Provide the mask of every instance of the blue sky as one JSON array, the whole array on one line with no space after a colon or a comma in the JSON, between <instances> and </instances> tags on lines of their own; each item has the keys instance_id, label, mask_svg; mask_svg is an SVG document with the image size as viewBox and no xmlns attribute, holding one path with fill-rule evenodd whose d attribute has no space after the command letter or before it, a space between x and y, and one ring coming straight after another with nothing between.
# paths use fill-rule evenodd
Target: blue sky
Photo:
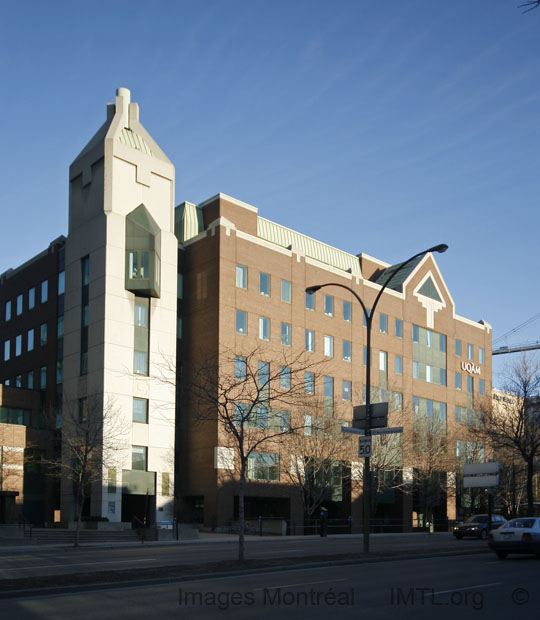
<instances>
[{"instance_id":1,"label":"blue sky","mask_svg":"<svg viewBox=\"0 0 540 620\"><path fill-rule=\"evenodd\" d=\"M176 203L187 200L198 203L220 191L257 206L261 215L353 253L364 252L392 263L442 241L451 248L437 259L460 314L475 320L484 318L493 325L496 338L540 311L540 289L535 271L539 263L540 177L537 171L540 130L540 9L523 15L516 0L269 1L207 0L203 2L122 0L104 2L3 0L0 6L1 119L0 161L3 173L0 194L5 225L0 230L0 273L44 249L53 238L67 232L68 166L105 118L105 106L120 85L129 88L141 108L141 120L176 166ZM506 340L506 344L540 340L540 320Z\"/></svg>"}]
</instances>

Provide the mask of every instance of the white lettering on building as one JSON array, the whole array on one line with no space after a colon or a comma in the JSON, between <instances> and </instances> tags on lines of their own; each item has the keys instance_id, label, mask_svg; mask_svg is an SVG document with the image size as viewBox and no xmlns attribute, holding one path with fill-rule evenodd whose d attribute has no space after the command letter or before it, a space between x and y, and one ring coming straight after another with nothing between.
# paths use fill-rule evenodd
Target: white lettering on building
<instances>
[{"instance_id":1,"label":"white lettering on building","mask_svg":"<svg viewBox=\"0 0 540 620\"><path fill-rule=\"evenodd\" d=\"M476 365L471 362L467 362L463 361L461 363L462 370L463 370L471 374L481 375L480 374L480 367Z\"/></svg>"}]
</instances>

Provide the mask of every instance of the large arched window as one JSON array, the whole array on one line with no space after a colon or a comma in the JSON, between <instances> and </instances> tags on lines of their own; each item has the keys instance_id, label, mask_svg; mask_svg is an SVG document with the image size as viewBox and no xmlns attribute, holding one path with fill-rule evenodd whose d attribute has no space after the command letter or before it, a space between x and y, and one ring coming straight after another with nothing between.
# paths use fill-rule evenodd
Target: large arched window
<instances>
[{"instance_id":1,"label":"large arched window","mask_svg":"<svg viewBox=\"0 0 540 620\"><path fill-rule=\"evenodd\" d=\"M126 216L126 289L141 296L160 297L160 229L144 205L142 204Z\"/></svg>"}]
</instances>

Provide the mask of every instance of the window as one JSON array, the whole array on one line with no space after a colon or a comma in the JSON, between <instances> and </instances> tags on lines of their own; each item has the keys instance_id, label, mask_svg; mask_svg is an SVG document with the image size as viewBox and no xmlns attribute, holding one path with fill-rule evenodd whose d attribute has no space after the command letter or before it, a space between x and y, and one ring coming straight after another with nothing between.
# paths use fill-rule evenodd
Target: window
<instances>
[{"instance_id":1,"label":"window","mask_svg":"<svg viewBox=\"0 0 540 620\"><path fill-rule=\"evenodd\" d=\"M479 362L480 364L484 364L485 362L485 349L480 347L479 350Z\"/></svg>"},{"instance_id":2,"label":"window","mask_svg":"<svg viewBox=\"0 0 540 620\"><path fill-rule=\"evenodd\" d=\"M170 496L171 494L170 483L170 477L169 473L163 472L162 471L162 475L161 494L163 496Z\"/></svg>"},{"instance_id":3,"label":"window","mask_svg":"<svg viewBox=\"0 0 540 620\"><path fill-rule=\"evenodd\" d=\"M8 340L4 342L4 361L9 361L10 357L10 340Z\"/></svg>"},{"instance_id":4,"label":"window","mask_svg":"<svg viewBox=\"0 0 540 620\"><path fill-rule=\"evenodd\" d=\"M304 435L306 436L310 436L312 435L313 427L313 419L312 415L308 414L304 415Z\"/></svg>"},{"instance_id":5,"label":"window","mask_svg":"<svg viewBox=\"0 0 540 620\"><path fill-rule=\"evenodd\" d=\"M17 335L15 339L15 353L16 357L20 356L22 352L22 335Z\"/></svg>"},{"instance_id":6,"label":"window","mask_svg":"<svg viewBox=\"0 0 540 620\"><path fill-rule=\"evenodd\" d=\"M150 319L149 312L149 298L135 297L134 312L134 374L148 376L149 370L149 337L150 333L149 326ZM80 348L85 353L81 357L81 374L86 374L87 369L88 347Z\"/></svg>"},{"instance_id":7,"label":"window","mask_svg":"<svg viewBox=\"0 0 540 620\"><path fill-rule=\"evenodd\" d=\"M287 303L291 303L291 282L286 280L281 280L281 299L282 301Z\"/></svg>"},{"instance_id":8,"label":"window","mask_svg":"<svg viewBox=\"0 0 540 620\"><path fill-rule=\"evenodd\" d=\"M315 338L314 331L306 329L305 334L305 350L310 352L314 352L315 346Z\"/></svg>"},{"instance_id":9,"label":"window","mask_svg":"<svg viewBox=\"0 0 540 620\"><path fill-rule=\"evenodd\" d=\"M78 417L79 423L83 423L88 421L88 402L86 397L78 399Z\"/></svg>"},{"instance_id":10,"label":"window","mask_svg":"<svg viewBox=\"0 0 540 620\"><path fill-rule=\"evenodd\" d=\"M140 446L132 445L132 470L147 471L147 453L148 449L144 446Z\"/></svg>"},{"instance_id":11,"label":"window","mask_svg":"<svg viewBox=\"0 0 540 620\"><path fill-rule=\"evenodd\" d=\"M246 420L246 413L247 409L245 403L234 403L234 424L237 426L241 426Z\"/></svg>"},{"instance_id":12,"label":"window","mask_svg":"<svg viewBox=\"0 0 540 620\"><path fill-rule=\"evenodd\" d=\"M439 350L442 352L446 352L446 335L442 334L439 334Z\"/></svg>"},{"instance_id":13,"label":"window","mask_svg":"<svg viewBox=\"0 0 540 620\"><path fill-rule=\"evenodd\" d=\"M419 364L418 362L413 360L412 367L413 373L413 377L414 379L418 379L419 377Z\"/></svg>"},{"instance_id":14,"label":"window","mask_svg":"<svg viewBox=\"0 0 540 620\"><path fill-rule=\"evenodd\" d=\"M425 368L426 372L426 382L431 383L433 382L433 378L432 367L428 365L427 364Z\"/></svg>"},{"instance_id":15,"label":"window","mask_svg":"<svg viewBox=\"0 0 540 620\"><path fill-rule=\"evenodd\" d=\"M433 332L432 332L429 330L425 330L425 335L426 339L425 343L427 348L432 348L433 344Z\"/></svg>"},{"instance_id":16,"label":"window","mask_svg":"<svg viewBox=\"0 0 540 620\"><path fill-rule=\"evenodd\" d=\"M333 357L333 338L332 336L324 335L324 355L328 357Z\"/></svg>"},{"instance_id":17,"label":"window","mask_svg":"<svg viewBox=\"0 0 540 620\"><path fill-rule=\"evenodd\" d=\"M457 390L461 390L462 388L462 377L461 373L456 372L455 375L455 387Z\"/></svg>"},{"instance_id":18,"label":"window","mask_svg":"<svg viewBox=\"0 0 540 620\"><path fill-rule=\"evenodd\" d=\"M417 325L413 325L413 338L412 338L414 343L419 343L419 328Z\"/></svg>"},{"instance_id":19,"label":"window","mask_svg":"<svg viewBox=\"0 0 540 620\"><path fill-rule=\"evenodd\" d=\"M380 333L382 333L386 334L388 330L388 316L385 314L380 313Z\"/></svg>"},{"instance_id":20,"label":"window","mask_svg":"<svg viewBox=\"0 0 540 620\"><path fill-rule=\"evenodd\" d=\"M456 356L461 356L462 352L462 344L461 340L457 339L455 341L455 352Z\"/></svg>"},{"instance_id":21,"label":"window","mask_svg":"<svg viewBox=\"0 0 540 620\"><path fill-rule=\"evenodd\" d=\"M266 296L270 296L270 275L266 273L260 272L259 277L259 294Z\"/></svg>"},{"instance_id":22,"label":"window","mask_svg":"<svg viewBox=\"0 0 540 620\"><path fill-rule=\"evenodd\" d=\"M282 366L280 369L280 385L281 389L285 389L286 390L290 389L291 385L291 371L289 367Z\"/></svg>"},{"instance_id":23,"label":"window","mask_svg":"<svg viewBox=\"0 0 540 620\"><path fill-rule=\"evenodd\" d=\"M57 338L63 338L64 334L64 317L63 315L58 317L57 322Z\"/></svg>"},{"instance_id":24,"label":"window","mask_svg":"<svg viewBox=\"0 0 540 620\"><path fill-rule=\"evenodd\" d=\"M387 372L387 358L388 354L384 351L380 351L379 354L379 370L383 372Z\"/></svg>"},{"instance_id":25,"label":"window","mask_svg":"<svg viewBox=\"0 0 540 620\"><path fill-rule=\"evenodd\" d=\"M15 387L21 388L22 386L22 377L21 375L17 375L15 379Z\"/></svg>"},{"instance_id":26,"label":"window","mask_svg":"<svg viewBox=\"0 0 540 620\"><path fill-rule=\"evenodd\" d=\"M479 381L479 392L480 396L484 396L485 394L485 380L481 379Z\"/></svg>"},{"instance_id":27,"label":"window","mask_svg":"<svg viewBox=\"0 0 540 620\"><path fill-rule=\"evenodd\" d=\"M314 394L315 386L315 376L313 372L306 371L305 374L304 385L305 383L305 392L309 394Z\"/></svg>"},{"instance_id":28,"label":"window","mask_svg":"<svg viewBox=\"0 0 540 620\"><path fill-rule=\"evenodd\" d=\"M305 308L308 310L312 310L312 312L315 308L315 293L311 293L307 292L305 294Z\"/></svg>"},{"instance_id":29,"label":"window","mask_svg":"<svg viewBox=\"0 0 540 620\"><path fill-rule=\"evenodd\" d=\"M64 294L65 290L65 272L63 271L58 274L58 295Z\"/></svg>"},{"instance_id":30,"label":"window","mask_svg":"<svg viewBox=\"0 0 540 620\"><path fill-rule=\"evenodd\" d=\"M403 338L403 323L401 319L396 318L395 321L395 336L399 338Z\"/></svg>"},{"instance_id":31,"label":"window","mask_svg":"<svg viewBox=\"0 0 540 620\"><path fill-rule=\"evenodd\" d=\"M279 481L279 455L275 453L252 452L248 458L247 467L247 479L254 480Z\"/></svg>"},{"instance_id":32,"label":"window","mask_svg":"<svg viewBox=\"0 0 540 620\"><path fill-rule=\"evenodd\" d=\"M467 376L467 392L470 394L474 393L473 392L474 382L473 377L469 376Z\"/></svg>"},{"instance_id":33,"label":"window","mask_svg":"<svg viewBox=\"0 0 540 620\"><path fill-rule=\"evenodd\" d=\"M270 338L270 319L265 317L259 317L259 339L268 341Z\"/></svg>"},{"instance_id":34,"label":"window","mask_svg":"<svg viewBox=\"0 0 540 620\"><path fill-rule=\"evenodd\" d=\"M41 283L41 303L46 303L48 300L48 280L46 280Z\"/></svg>"},{"instance_id":35,"label":"window","mask_svg":"<svg viewBox=\"0 0 540 620\"><path fill-rule=\"evenodd\" d=\"M247 267L240 265L236 265L236 287L238 288L247 289Z\"/></svg>"},{"instance_id":36,"label":"window","mask_svg":"<svg viewBox=\"0 0 540 620\"><path fill-rule=\"evenodd\" d=\"M261 388L268 389L269 385L270 377L270 364L267 362L259 361L258 366L258 386Z\"/></svg>"},{"instance_id":37,"label":"window","mask_svg":"<svg viewBox=\"0 0 540 620\"><path fill-rule=\"evenodd\" d=\"M108 469L108 477L107 492L111 494L115 494L117 489L117 483L116 470L114 469Z\"/></svg>"},{"instance_id":38,"label":"window","mask_svg":"<svg viewBox=\"0 0 540 620\"><path fill-rule=\"evenodd\" d=\"M148 399L133 398L133 422L148 424Z\"/></svg>"},{"instance_id":39,"label":"window","mask_svg":"<svg viewBox=\"0 0 540 620\"><path fill-rule=\"evenodd\" d=\"M403 394L400 392L392 392L391 407L392 410L397 411L401 411L403 408Z\"/></svg>"},{"instance_id":40,"label":"window","mask_svg":"<svg viewBox=\"0 0 540 620\"><path fill-rule=\"evenodd\" d=\"M346 361L350 362L352 358L352 344L351 342L347 340L343 340L343 353L342 357L344 361Z\"/></svg>"},{"instance_id":41,"label":"window","mask_svg":"<svg viewBox=\"0 0 540 620\"><path fill-rule=\"evenodd\" d=\"M148 355L146 352L134 351L134 374L144 375L147 376L148 374ZM83 366L81 363L81 374L86 374L86 372L83 372Z\"/></svg>"},{"instance_id":42,"label":"window","mask_svg":"<svg viewBox=\"0 0 540 620\"><path fill-rule=\"evenodd\" d=\"M27 375L27 388L30 389L34 389L34 375L33 371L29 371Z\"/></svg>"},{"instance_id":43,"label":"window","mask_svg":"<svg viewBox=\"0 0 540 620\"><path fill-rule=\"evenodd\" d=\"M85 286L89 285L89 256L86 256L81 259L81 286Z\"/></svg>"},{"instance_id":44,"label":"window","mask_svg":"<svg viewBox=\"0 0 540 620\"><path fill-rule=\"evenodd\" d=\"M347 380L343 380L342 383L342 399L346 401L351 401L351 381Z\"/></svg>"},{"instance_id":45,"label":"window","mask_svg":"<svg viewBox=\"0 0 540 620\"><path fill-rule=\"evenodd\" d=\"M23 296L22 294L17 296L16 301L16 312L17 316L21 315L23 311Z\"/></svg>"},{"instance_id":46,"label":"window","mask_svg":"<svg viewBox=\"0 0 540 620\"><path fill-rule=\"evenodd\" d=\"M6 301L5 308L5 321L7 322L11 320L11 301Z\"/></svg>"},{"instance_id":47,"label":"window","mask_svg":"<svg viewBox=\"0 0 540 620\"><path fill-rule=\"evenodd\" d=\"M324 376L323 382L324 386L324 409L326 414L330 414L333 413L334 403L334 379L328 376Z\"/></svg>"},{"instance_id":48,"label":"window","mask_svg":"<svg viewBox=\"0 0 540 620\"><path fill-rule=\"evenodd\" d=\"M442 386L446 386L446 370L441 368L439 370L439 384Z\"/></svg>"},{"instance_id":49,"label":"window","mask_svg":"<svg viewBox=\"0 0 540 620\"><path fill-rule=\"evenodd\" d=\"M334 314L334 300L333 296L325 295L324 300L324 310L325 314L329 316L333 316Z\"/></svg>"},{"instance_id":50,"label":"window","mask_svg":"<svg viewBox=\"0 0 540 620\"><path fill-rule=\"evenodd\" d=\"M352 318L352 309L351 302L345 301L343 301L343 320L349 322L351 322Z\"/></svg>"},{"instance_id":51,"label":"window","mask_svg":"<svg viewBox=\"0 0 540 620\"><path fill-rule=\"evenodd\" d=\"M281 344L287 346L291 346L291 325L287 323L281 323Z\"/></svg>"},{"instance_id":52,"label":"window","mask_svg":"<svg viewBox=\"0 0 540 620\"><path fill-rule=\"evenodd\" d=\"M236 332L243 335L247 334L247 316L246 311L236 310Z\"/></svg>"},{"instance_id":53,"label":"window","mask_svg":"<svg viewBox=\"0 0 540 620\"><path fill-rule=\"evenodd\" d=\"M47 379L47 371L46 366L44 366L40 368L40 389L46 389Z\"/></svg>"},{"instance_id":54,"label":"window","mask_svg":"<svg viewBox=\"0 0 540 620\"><path fill-rule=\"evenodd\" d=\"M28 308L29 310L34 308L35 306L35 288L30 288L28 294Z\"/></svg>"},{"instance_id":55,"label":"window","mask_svg":"<svg viewBox=\"0 0 540 620\"><path fill-rule=\"evenodd\" d=\"M474 357L474 348L472 344L468 344L467 347L467 358L469 361L473 361Z\"/></svg>"},{"instance_id":56,"label":"window","mask_svg":"<svg viewBox=\"0 0 540 620\"><path fill-rule=\"evenodd\" d=\"M246 380L247 362L246 357L235 357L235 378L244 381Z\"/></svg>"},{"instance_id":57,"label":"window","mask_svg":"<svg viewBox=\"0 0 540 620\"><path fill-rule=\"evenodd\" d=\"M47 324L42 324L40 327L40 346L45 346L47 343Z\"/></svg>"},{"instance_id":58,"label":"window","mask_svg":"<svg viewBox=\"0 0 540 620\"><path fill-rule=\"evenodd\" d=\"M396 355L395 358L395 374L398 375L402 375L403 373L403 358L400 356Z\"/></svg>"}]
</instances>

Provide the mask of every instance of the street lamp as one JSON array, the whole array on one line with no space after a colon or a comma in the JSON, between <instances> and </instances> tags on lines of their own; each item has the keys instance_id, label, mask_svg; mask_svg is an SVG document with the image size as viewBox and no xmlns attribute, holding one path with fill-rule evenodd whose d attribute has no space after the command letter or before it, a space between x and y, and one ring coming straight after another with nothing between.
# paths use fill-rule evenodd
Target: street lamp
<instances>
[{"instance_id":1,"label":"street lamp","mask_svg":"<svg viewBox=\"0 0 540 620\"><path fill-rule=\"evenodd\" d=\"M428 253L444 253L449 247L445 244L439 244L416 254L400 264L394 269L390 268L388 276L384 282L377 295L370 312L356 292L347 285L332 282L308 287L304 290L311 295L325 286L336 286L348 290L360 304L363 310L367 330L366 345L367 352L366 369L366 423L365 436L371 436L371 336L372 322L376 307L382 294L392 279L415 259ZM363 482L363 545L364 553L369 553L370 549L369 529L371 486L370 458L366 456L365 460Z\"/></svg>"}]
</instances>

